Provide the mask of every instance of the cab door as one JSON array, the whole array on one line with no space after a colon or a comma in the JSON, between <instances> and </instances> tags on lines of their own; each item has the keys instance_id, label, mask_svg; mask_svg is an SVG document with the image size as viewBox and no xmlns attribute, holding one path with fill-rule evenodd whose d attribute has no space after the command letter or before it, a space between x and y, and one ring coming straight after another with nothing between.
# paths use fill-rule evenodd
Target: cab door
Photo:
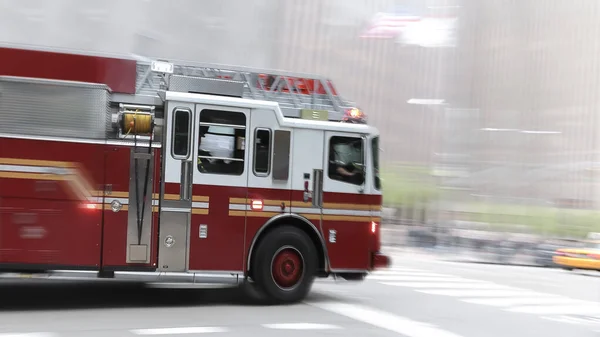
<instances>
[{"instance_id":1,"label":"cab door","mask_svg":"<svg viewBox=\"0 0 600 337\"><path fill-rule=\"evenodd\" d=\"M369 253L371 240L370 235L371 217L369 196L365 192L366 152L366 137L360 134L326 131L324 143L322 202L322 225L329 255L331 270L341 272L363 271L369 268L370 260Z\"/></svg>"},{"instance_id":2,"label":"cab door","mask_svg":"<svg viewBox=\"0 0 600 337\"><path fill-rule=\"evenodd\" d=\"M251 115L249 109L235 107L197 104L195 108L196 117L195 121L196 129L194 140L196 158L192 167L193 175L192 208L189 248L189 270L195 271L230 272L234 273L243 272L244 250L244 241L246 226L246 216L250 206L248 200L248 175L251 168L248 147L250 136L249 128Z\"/></svg>"}]
</instances>

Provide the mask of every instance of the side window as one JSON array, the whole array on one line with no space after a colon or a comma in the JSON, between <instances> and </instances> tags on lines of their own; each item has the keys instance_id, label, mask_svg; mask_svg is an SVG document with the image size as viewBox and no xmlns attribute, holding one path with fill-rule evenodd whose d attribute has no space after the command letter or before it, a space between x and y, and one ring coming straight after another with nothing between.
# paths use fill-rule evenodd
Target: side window
<instances>
[{"instance_id":1,"label":"side window","mask_svg":"<svg viewBox=\"0 0 600 337\"><path fill-rule=\"evenodd\" d=\"M201 173L210 174L235 175L241 175L244 171L244 163L246 144L245 132L246 130L246 118L245 114L238 112L205 109L200 112L199 134L198 169Z\"/></svg>"},{"instance_id":2,"label":"side window","mask_svg":"<svg viewBox=\"0 0 600 337\"><path fill-rule=\"evenodd\" d=\"M172 156L177 159L187 159L189 156L189 139L191 131L191 110L184 108L176 108L173 113L172 134Z\"/></svg>"},{"instance_id":3,"label":"side window","mask_svg":"<svg viewBox=\"0 0 600 337\"><path fill-rule=\"evenodd\" d=\"M332 136L329 142L329 156L328 175L330 179L357 185L361 185L364 181L364 146L362 138L355 137Z\"/></svg>"},{"instance_id":4,"label":"side window","mask_svg":"<svg viewBox=\"0 0 600 337\"><path fill-rule=\"evenodd\" d=\"M255 129L254 142L254 174L258 176L268 176L270 172L271 162L271 130L267 129L258 128Z\"/></svg>"}]
</instances>

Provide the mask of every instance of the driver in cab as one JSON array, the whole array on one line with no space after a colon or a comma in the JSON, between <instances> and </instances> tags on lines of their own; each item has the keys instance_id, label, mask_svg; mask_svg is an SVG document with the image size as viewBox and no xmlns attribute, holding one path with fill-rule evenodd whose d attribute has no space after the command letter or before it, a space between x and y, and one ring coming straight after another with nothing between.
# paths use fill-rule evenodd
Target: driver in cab
<instances>
[{"instance_id":1,"label":"driver in cab","mask_svg":"<svg viewBox=\"0 0 600 337\"><path fill-rule=\"evenodd\" d=\"M331 142L329 158L329 176L350 183L359 185L364 182L363 157L362 144L362 140L353 140L349 141Z\"/></svg>"}]
</instances>

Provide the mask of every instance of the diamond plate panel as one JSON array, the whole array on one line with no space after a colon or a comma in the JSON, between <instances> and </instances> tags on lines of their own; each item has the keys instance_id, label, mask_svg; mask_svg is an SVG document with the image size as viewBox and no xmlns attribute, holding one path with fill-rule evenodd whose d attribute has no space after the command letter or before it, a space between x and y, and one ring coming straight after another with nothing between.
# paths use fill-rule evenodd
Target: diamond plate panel
<instances>
[{"instance_id":1,"label":"diamond plate panel","mask_svg":"<svg viewBox=\"0 0 600 337\"><path fill-rule=\"evenodd\" d=\"M111 123L109 104L110 94L108 87L104 85L61 81L0 76L0 133L45 136L90 138L95 139L105 139Z\"/></svg>"}]
</instances>

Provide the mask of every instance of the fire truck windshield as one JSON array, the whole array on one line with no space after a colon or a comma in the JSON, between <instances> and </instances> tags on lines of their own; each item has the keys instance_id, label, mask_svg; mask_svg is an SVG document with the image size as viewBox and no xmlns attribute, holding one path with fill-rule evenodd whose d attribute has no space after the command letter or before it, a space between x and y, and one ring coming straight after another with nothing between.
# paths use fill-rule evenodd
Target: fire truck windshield
<instances>
[{"instance_id":1,"label":"fire truck windshield","mask_svg":"<svg viewBox=\"0 0 600 337\"><path fill-rule=\"evenodd\" d=\"M381 182L379 172L379 137L374 137L371 141L371 149L373 166L374 184L375 188L378 190L382 189L381 188Z\"/></svg>"},{"instance_id":2,"label":"fire truck windshield","mask_svg":"<svg viewBox=\"0 0 600 337\"><path fill-rule=\"evenodd\" d=\"M330 156L329 175L335 179L359 185L364 182L364 152L363 143L361 138L335 136L331 138L330 149Z\"/></svg>"}]
</instances>

